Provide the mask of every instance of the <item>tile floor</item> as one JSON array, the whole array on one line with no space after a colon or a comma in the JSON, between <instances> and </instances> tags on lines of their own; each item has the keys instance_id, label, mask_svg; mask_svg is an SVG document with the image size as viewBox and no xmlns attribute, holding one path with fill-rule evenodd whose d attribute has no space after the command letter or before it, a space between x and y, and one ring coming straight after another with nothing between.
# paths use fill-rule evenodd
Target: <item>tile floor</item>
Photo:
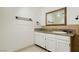
<instances>
[{"instance_id":1,"label":"tile floor","mask_svg":"<svg viewBox=\"0 0 79 59\"><path fill-rule=\"evenodd\" d=\"M25 48L21 50L17 51L20 52L47 52L47 51L35 45L30 46L32 47Z\"/></svg>"}]
</instances>

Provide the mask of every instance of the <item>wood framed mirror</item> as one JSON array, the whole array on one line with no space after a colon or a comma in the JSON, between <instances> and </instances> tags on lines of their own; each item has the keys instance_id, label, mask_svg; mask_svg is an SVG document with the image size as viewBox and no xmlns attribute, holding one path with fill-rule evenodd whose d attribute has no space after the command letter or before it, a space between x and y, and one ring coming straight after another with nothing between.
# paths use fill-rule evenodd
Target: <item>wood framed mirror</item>
<instances>
[{"instance_id":1,"label":"wood framed mirror","mask_svg":"<svg viewBox=\"0 0 79 59\"><path fill-rule=\"evenodd\" d=\"M46 13L46 26L49 26L52 25L50 26L57 25L55 26L60 25L66 25L67 24L66 19L66 7L59 9L49 12Z\"/></svg>"}]
</instances>

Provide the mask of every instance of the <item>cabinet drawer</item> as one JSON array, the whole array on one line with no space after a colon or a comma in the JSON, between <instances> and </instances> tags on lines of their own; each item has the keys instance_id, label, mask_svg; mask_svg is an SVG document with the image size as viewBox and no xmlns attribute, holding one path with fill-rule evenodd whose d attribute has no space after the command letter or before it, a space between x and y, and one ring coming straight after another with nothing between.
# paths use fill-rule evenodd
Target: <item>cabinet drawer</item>
<instances>
[{"instance_id":1,"label":"cabinet drawer","mask_svg":"<svg viewBox=\"0 0 79 59\"><path fill-rule=\"evenodd\" d=\"M66 41L70 41L70 37L67 36L55 35L55 39L60 39Z\"/></svg>"},{"instance_id":2,"label":"cabinet drawer","mask_svg":"<svg viewBox=\"0 0 79 59\"><path fill-rule=\"evenodd\" d=\"M35 32L35 34L40 35L44 35L45 37L45 33L37 32Z\"/></svg>"},{"instance_id":3,"label":"cabinet drawer","mask_svg":"<svg viewBox=\"0 0 79 59\"><path fill-rule=\"evenodd\" d=\"M55 35L53 34L46 34L46 38L55 38Z\"/></svg>"},{"instance_id":4,"label":"cabinet drawer","mask_svg":"<svg viewBox=\"0 0 79 59\"><path fill-rule=\"evenodd\" d=\"M48 34L47 33L46 38L55 39L57 39L66 41L70 42L70 37L66 36L57 35L53 34Z\"/></svg>"}]
</instances>

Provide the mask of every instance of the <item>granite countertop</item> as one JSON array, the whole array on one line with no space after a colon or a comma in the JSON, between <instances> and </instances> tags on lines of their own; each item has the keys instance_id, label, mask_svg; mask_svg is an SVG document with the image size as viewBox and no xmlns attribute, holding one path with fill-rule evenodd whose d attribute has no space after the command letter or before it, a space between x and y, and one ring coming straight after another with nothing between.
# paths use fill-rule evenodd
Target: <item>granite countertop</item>
<instances>
[{"instance_id":1,"label":"granite countertop","mask_svg":"<svg viewBox=\"0 0 79 59\"><path fill-rule=\"evenodd\" d=\"M67 36L71 36L71 37L75 35L74 31L65 33L64 34L60 33L53 33L53 31L62 31L62 29L58 29L50 30L38 28L35 28L35 32L39 32L43 33L52 34L60 35Z\"/></svg>"}]
</instances>

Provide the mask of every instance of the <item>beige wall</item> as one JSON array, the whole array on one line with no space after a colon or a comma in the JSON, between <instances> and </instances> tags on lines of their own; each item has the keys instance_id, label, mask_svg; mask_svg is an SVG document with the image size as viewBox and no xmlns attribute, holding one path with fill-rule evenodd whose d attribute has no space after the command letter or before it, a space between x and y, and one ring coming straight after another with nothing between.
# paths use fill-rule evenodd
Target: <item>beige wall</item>
<instances>
[{"instance_id":1,"label":"beige wall","mask_svg":"<svg viewBox=\"0 0 79 59\"><path fill-rule=\"evenodd\" d=\"M40 12L39 8L35 8L29 7L31 8L27 7L29 8L13 8L9 7L11 8L0 8L0 52L1 50L8 51L12 51L22 48L29 46L29 45L33 44L32 38L33 40L33 34L32 36L33 32L33 29L32 28L37 25L34 24L35 22L39 17L39 10ZM19 20L19 21L15 19L15 16L28 17L32 18L33 22L34 23L31 22L27 22ZM26 24L28 23L28 25ZM31 25L29 24L31 23Z\"/></svg>"}]
</instances>

